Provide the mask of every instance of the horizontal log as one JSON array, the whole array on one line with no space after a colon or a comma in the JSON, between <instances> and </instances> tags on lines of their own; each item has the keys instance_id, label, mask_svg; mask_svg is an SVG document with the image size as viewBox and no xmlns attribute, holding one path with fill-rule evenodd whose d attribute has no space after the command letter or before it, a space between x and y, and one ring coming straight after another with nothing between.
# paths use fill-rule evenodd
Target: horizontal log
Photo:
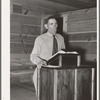
<instances>
[{"instance_id":1,"label":"horizontal log","mask_svg":"<svg viewBox=\"0 0 100 100\"><path fill-rule=\"evenodd\" d=\"M22 25L22 33L25 34L36 35L40 35L41 29L40 27L36 26L34 26Z\"/></svg>"},{"instance_id":2,"label":"horizontal log","mask_svg":"<svg viewBox=\"0 0 100 100\"><path fill-rule=\"evenodd\" d=\"M14 44L16 43L11 43L10 46L11 49L10 50L11 53L26 53L24 51L24 47L22 43L18 43Z\"/></svg>"},{"instance_id":3,"label":"horizontal log","mask_svg":"<svg viewBox=\"0 0 100 100\"><path fill-rule=\"evenodd\" d=\"M43 16L40 12L36 12L31 10L28 10L27 14L24 13L27 11L27 7L26 9L24 8L20 10L23 10L19 13L16 8L16 11L13 11L13 6L12 4L11 13L11 14L23 16L29 16L30 18L30 16L39 18ZM15 4L15 3L13 4L23 6L20 4ZM30 6L29 7L30 9Z\"/></svg>"},{"instance_id":4,"label":"horizontal log","mask_svg":"<svg viewBox=\"0 0 100 100\"><path fill-rule=\"evenodd\" d=\"M18 63L18 61L20 65L21 62L30 62L30 53L28 54L21 54L19 53L15 54L17 53L13 54L11 53L10 57L11 61L11 63Z\"/></svg>"},{"instance_id":5,"label":"horizontal log","mask_svg":"<svg viewBox=\"0 0 100 100\"><path fill-rule=\"evenodd\" d=\"M31 36L33 35L28 36L30 35L25 35L15 34L11 34L10 39L10 40L13 44L13 42L17 43L15 42L30 44L28 43L33 44L37 36Z\"/></svg>"},{"instance_id":6,"label":"horizontal log","mask_svg":"<svg viewBox=\"0 0 100 100\"><path fill-rule=\"evenodd\" d=\"M26 34L27 35L30 34L30 35L40 35L40 32L41 32L41 27L37 26L37 25L33 25L31 24L31 25L23 25L21 23L18 22L11 22L11 24L10 24L10 30L11 30L11 33ZM32 26L31 26L32 25Z\"/></svg>"},{"instance_id":7,"label":"horizontal log","mask_svg":"<svg viewBox=\"0 0 100 100\"><path fill-rule=\"evenodd\" d=\"M97 18L96 14L97 12L96 9L98 8L91 8L87 9L79 10L74 11L70 11L66 14L68 14L68 18L67 21L75 21L87 19L96 19Z\"/></svg>"},{"instance_id":8,"label":"horizontal log","mask_svg":"<svg viewBox=\"0 0 100 100\"><path fill-rule=\"evenodd\" d=\"M27 54L27 53L31 53L32 52L33 44L29 44L17 43L11 43L10 45L11 51L9 52L14 53L18 53L16 54L20 53Z\"/></svg>"},{"instance_id":9,"label":"horizontal log","mask_svg":"<svg viewBox=\"0 0 100 100\"><path fill-rule=\"evenodd\" d=\"M34 24L32 25L36 24L34 25L40 25L41 23L41 19L37 17L31 16L23 16L16 14L11 14L11 20L9 21L14 22L18 22L22 24Z\"/></svg>"},{"instance_id":10,"label":"horizontal log","mask_svg":"<svg viewBox=\"0 0 100 100\"><path fill-rule=\"evenodd\" d=\"M11 71L10 76L11 74L11 80L10 78L11 83L15 83L26 82L32 82L32 77L34 70L29 70L31 71Z\"/></svg>"},{"instance_id":11,"label":"horizontal log","mask_svg":"<svg viewBox=\"0 0 100 100\"><path fill-rule=\"evenodd\" d=\"M10 71L19 71L17 72L25 71L29 71L33 69L35 69L35 65L34 65L30 63L31 64L27 64L23 62L22 63L22 64L18 65L17 63L15 64L11 63L10 66ZM24 63L25 64L23 64L23 63Z\"/></svg>"},{"instance_id":12,"label":"horizontal log","mask_svg":"<svg viewBox=\"0 0 100 100\"><path fill-rule=\"evenodd\" d=\"M76 50L81 53L81 52L85 54L85 53L88 54L96 54L97 46L96 42L70 42L69 44L71 49L72 48L74 50Z\"/></svg>"},{"instance_id":13,"label":"horizontal log","mask_svg":"<svg viewBox=\"0 0 100 100\"><path fill-rule=\"evenodd\" d=\"M35 67L35 66L30 60L30 53L28 54L22 54L18 53L20 54L11 54L10 57L10 64L11 70L16 70L14 69L18 70L29 69L34 69Z\"/></svg>"},{"instance_id":14,"label":"horizontal log","mask_svg":"<svg viewBox=\"0 0 100 100\"><path fill-rule=\"evenodd\" d=\"M97 54L85 54L84 57L85 55L85 60L88 61L97 61Z\"/></svg>"},{"instance_id":15,"label":"horizontal log","mask_svg":"<svg viewBox=\"0 0 100 100\"><path fill-rule=\"evenodd\" d=\"M17 33L21 34L22 30L22 24L19 22L11 22L10 25L10 32L15 33Z\"/></svg>"},{"instance_id":16,"label":"horizontal log","mask_svg":"<svg viewBox=\"0 0 100 100\"><path fill-rule=\"evenodd\" d=\"M24 44L24 52L27 53L31 53L34 45L32 44Z\"/></svg>"},{"instance_id":17,"label":"horizontal log","mask_svg":"<svg viewBox=\"0 0 100 100\"><path fill-rule=\"evenodd\" d=\"M71 34L83 34L88 33L86 34L91 33L97 33L97 30L93 30L95 31L82 31L76 32L78 31L72 32L66 32L64 33Z\"/></svg>"},{"instance_id":18,"label":"horizontal log","mask_svg":"<svg viewBox=\"0 0 100 100\"><path fill-rule=\"evenodd\" d=\"M82 33L78 34L77 33L75 34L68 34L68 39L71 40L87 40L85 41L97 40L97 34L95 33L86 33L80 34Z\"/></svg>"},{"instance_id":19,"label":"horizontal log","mask_svg":"<svg viewBox=\"0 0 100 100\"><path fill-rule=\"evenodd\" d=\"M41 25L29 24L22 24L28 26L40 27L41 29Z\"/></svg>"},{"instance_id":20,"label":"horizontal log","mask_svg":"<svg viewBox=\"0 0 100 100\"><path fill-rule=\"evenodd\" d=\"M86 20L78 21L68 22L67 24L68 28L67 26L67 32L75 32L88 31L93 31L97 30L96 25L96 19L91 19L93 20Z\"/></svg>"},{"instance_id":21,"label":"horizontal log","mask_svg":"<svg viewBox=\"0 0 100 100\"><path fill-rule=\"evenodd\" d=\"M23 36L22 38L20 34L16 34L14 35L10 35L10 42L18 42L22 43L23 41Z\"/></svg>"},{"instance_id":22,"label":"horizontal log","mask_svg":"<svg viewBox=\"0 0 100 100\"><path fill-rule=\"evenodd\" d=\"M27 43L31 43L34 44L36 37L33 37L29 36L25 38L24 37L23 42L27 44Z\"/></svg>"}]
</instances>

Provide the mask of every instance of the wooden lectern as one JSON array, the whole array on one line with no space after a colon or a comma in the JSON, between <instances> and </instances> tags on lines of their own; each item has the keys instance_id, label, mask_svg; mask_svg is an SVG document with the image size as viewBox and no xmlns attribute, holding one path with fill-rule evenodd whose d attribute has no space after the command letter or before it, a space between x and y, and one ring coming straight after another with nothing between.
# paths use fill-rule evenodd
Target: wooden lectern
<instances>
[{"instance_id":1,"label":"wooden lectern","mask_svg":"<svg viewBox=\"0 0 100 100\"><path fill-rule=\"evenodd\" d=\"M47 63L48 63L48 65L54 65L54 66L67 67L68 68L70 66L70 67L73 66L74 67L74 66L79 66L80 65L80 55L78 53L73 54L73 53L68 53L66 52L66 53L57 53L56 55L49 59ZM67 65L67 66L66 65ZM73 65L74 65L74 66Z\"/></svg>"},{"instance_id":2,"label":"wooden lectern","mask_svg":"<svg viewBox=\"0 0 100 100\"><path fill-rule=\"evenodd\" d=\"M49 67L46 66L41 68L38 74L39 78L37 79L39 80L38 83L38 100L95 100L95 69L94 67L86 66L80 66L80 62L80 58L78 54L59 54L55 56L48 61ZM78 59L79 61L77 61ZM51 68L50 66L51 64ZM56 64L58 65L55 65Z\"/></svg>"}]
</instances>

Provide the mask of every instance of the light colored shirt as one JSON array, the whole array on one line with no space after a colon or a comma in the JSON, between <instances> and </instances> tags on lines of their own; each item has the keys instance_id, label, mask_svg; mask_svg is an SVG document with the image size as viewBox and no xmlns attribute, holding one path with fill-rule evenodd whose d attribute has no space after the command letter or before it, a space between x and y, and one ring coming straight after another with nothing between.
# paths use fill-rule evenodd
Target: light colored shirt
<instances>
[{"instance_id":1,"label":"light colored shirt","mask_svg":"<svg viewBox=\"0 0 100 100\"><path fill-rule=\"evenodd\" d=\"M48 31L47 33L41 35L36 38L35 42L34 47L30 56L30 59L32 62L33 63L37 65L38 65L38 63L42 60L38 57L42 57L40 58L47 60L52 56L53 44L53 38L52 33L51 35ZM57 40L58 46L58 51L62 49L66 49L65 48L64 38L59 34L56 34L55 36Z\"/></svg>"}]
</instances>

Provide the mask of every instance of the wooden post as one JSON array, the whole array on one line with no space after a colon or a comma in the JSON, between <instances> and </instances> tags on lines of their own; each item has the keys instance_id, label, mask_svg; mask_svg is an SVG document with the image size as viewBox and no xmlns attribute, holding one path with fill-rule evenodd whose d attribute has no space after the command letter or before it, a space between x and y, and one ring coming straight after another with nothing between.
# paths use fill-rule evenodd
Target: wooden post
<instances>
[{"instance_id":1,"label":"wooden post","mask_svg":"<svg viewBox=\"0 0 100 100\"><path fill-rule=\"evenodd\" d=\"M77 69L75 69L75 84L74 88L75 86L74 95L74 100L77 100Z\"/></svg>"},{"instance_id":2,"label":"wooden post","mask_svg":"<svg viewBox=\"0 0 100 100\"><path fill-rule=\"evenodd\" d=\"M57 70L54 70L54 100L57 100L57 78L58 74Z\"/></svg>"},{"instance_id":3,"label":"wooden post","mask_svg":"<svg viewBox=\"0 0 100 100\"><path fill-rule=\"evenodd\" d=\"M77 67L79 67L81 63L81 58L79 54L77 57Z\"/></svg>"},{"instance_id":4,"label":"wooden post","mask_svg":"<svg viewBox=\"0 0 100 100\"><path fill-rule=\"evenodd\" d=\"M94 90L95 82L94 84L95 80L94 77L95 79L95 70L96 69L92 68L92 78L91 91L91 100L94 100L94 94L95 88Z\"/></svg>"}]
</instances>

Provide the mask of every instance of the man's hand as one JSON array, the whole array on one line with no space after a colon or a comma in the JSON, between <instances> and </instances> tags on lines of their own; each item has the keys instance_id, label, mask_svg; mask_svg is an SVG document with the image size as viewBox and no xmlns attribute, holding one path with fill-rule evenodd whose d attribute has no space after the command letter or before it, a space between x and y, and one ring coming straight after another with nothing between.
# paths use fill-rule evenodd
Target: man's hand
<instances>
[{"instance_id":1,"label":"man's hand","mask_svg":"<svg viewBox=\"0 0 100 100\"><path fill-rule=\"evenodd\" d=\"M47 65L47 62L46 61L42 61L42 65L45 66Z\"/></svg>"},{"instance_id":2,"label":"man's hand","mask_svg":"<svg viewBox=\"0 0 100 100\"><path fill-rule=\"evenodd\" d=\"M43 60L42 60L38 63L37 67L40 68L43 66L46 66L47 64L47 62Z\"/></svg>"}]
</instances>

